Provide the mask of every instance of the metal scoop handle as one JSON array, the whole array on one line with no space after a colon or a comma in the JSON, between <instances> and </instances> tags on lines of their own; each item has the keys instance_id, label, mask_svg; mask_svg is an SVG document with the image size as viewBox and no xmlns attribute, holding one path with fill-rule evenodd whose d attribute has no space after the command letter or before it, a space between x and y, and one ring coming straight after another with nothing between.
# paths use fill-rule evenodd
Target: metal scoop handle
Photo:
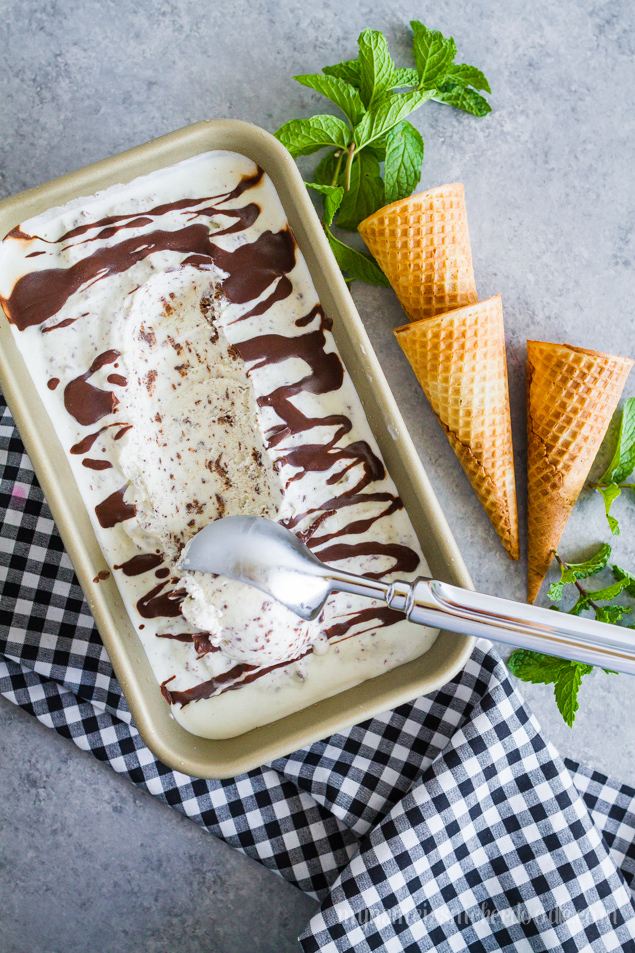
<instances>
[{"instance_id":1,"label":"metal scoop handle","mask_svg":"<svg viewBox=\"0 0 635 953\"><path fill-rule=\"evenodd\" d=\"M467 590L436 580L419 579L412 583L398 581L387 587L386 604L402 612L413 622L475 636L491 638L504 643L630 674L635 674L635 631L621 627ZM360 592L359 580L352 591L362 594L377 596L376 584L366 593ZM347 586L341 575L333 588L340 588L339 582Z\"/></svg>"},{"instance_id":2,"label":"metal scoop handle","mask_svg":"<svg viewBox=\"0 0 635 953\"><path fill-rule=\"evenodd\" d=\"M321 562L300 539L280 524L261 517L235 516L214 521L197 534L185 547L181 565L185 570L217 573L254 586L280 602L304 619L317 618L331 591L341 591L385 601L388 606L404 613L413 622L475 636L492 638L500 642L635 675L635 630L519 603L464 589L439 581L420 578L413 582L397 581L392 584L342 571Z\"/></svg>"}]
</instances>

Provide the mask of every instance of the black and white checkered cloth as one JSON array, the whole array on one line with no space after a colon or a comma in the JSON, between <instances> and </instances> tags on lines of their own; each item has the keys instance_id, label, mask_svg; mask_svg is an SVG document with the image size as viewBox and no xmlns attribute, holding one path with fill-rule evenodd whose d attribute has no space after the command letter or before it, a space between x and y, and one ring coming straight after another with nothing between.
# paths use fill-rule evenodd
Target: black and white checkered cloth
<instances>
[{"instance_id":1,"label":"black and white checkered cloth","mask_svg":"<svg viewBox=\"0 0 635 953\"><path fill-rule=\"evenodd\" d=\"M629 885L635 877L635 791L559 757L513 687L502 663L485 643L478 646L465 669L444 689L231 781L207 781L181 775L156 760L139 738L9 413L2 404L0 447L2 530L0 538L0 693L202 826L323 901L300 940L305 951L490 951L494 950L635 951L635 909Z\"/></svg>"}]
</instances>

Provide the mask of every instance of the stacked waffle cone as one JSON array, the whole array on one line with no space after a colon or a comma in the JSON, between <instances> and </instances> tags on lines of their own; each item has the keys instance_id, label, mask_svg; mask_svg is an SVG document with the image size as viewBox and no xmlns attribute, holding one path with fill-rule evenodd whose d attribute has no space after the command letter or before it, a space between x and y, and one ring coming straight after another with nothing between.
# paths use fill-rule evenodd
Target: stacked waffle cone
<instances>
[{"instance_id":1,"label":"stacked waffle cone","mask_svg":"<svg viewBox=\"0 0 635 953\"><path fill-rule=\"evenodd\" d=\"M458 458L511 559L519 559L519 540L502 307L500 296L478 303L473 271L463 185L452 183L395 203L376 212L360 224L359 231L393 287L411 323L397 329L395 333Z\"/></svg>"},{"instance_id":2,"label":"stacked waffle cone","mask_svg":"<svg viewBox=\"0 0 635 953\"><path fill-rule=\"evenodd\" d=\"M501 297L497 297L428 319L406 325L396 330L397 339L414 369L418 379L460 462L506 550L513 559L519 559L518 527L510 414Z\"/></svg>"},{"instance_id":3,"label":"stacked waffle cone","mask_svg":"<svg viewBox=\"0 0 635 953\"><path fill-rule=\"evenodd\" d=\"M478 301L474 278L463 185L451 183L385 206L359 224L359 231L390 282L401 304L411 321L432 317Z\"/></svg>"},{"instance_id":4,"label":"stacked waffle cone","mask_svg":"<svg viewBox=\"0 0 635 953\"><path fill-rule=\"evenodd\" d=\"M527 341L528 508L528 601L534 603L570 515L616 408L633 361L624 358L566 345Z\"/></svg>"}]
</instances>

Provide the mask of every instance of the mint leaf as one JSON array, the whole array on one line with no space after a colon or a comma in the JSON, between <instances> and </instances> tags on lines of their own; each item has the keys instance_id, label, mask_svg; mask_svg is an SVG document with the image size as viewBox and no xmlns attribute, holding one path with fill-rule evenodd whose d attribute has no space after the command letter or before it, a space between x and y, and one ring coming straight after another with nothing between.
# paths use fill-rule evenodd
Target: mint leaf
<instances>
[{"instance_id":1,"label":"mint leaf","mask_svg":"<svg viewBox=\"0 0 635 953\"><path fill-rule=\"evenodd\" d=\"M576 616L580 616L583 611L588 608L588 603L591 596L582 596L582 594L572 608L567 613Z\"/></svg>"},{"instance_id":2,"label":"mint leaf","mask_svg":"<svg viewBox=\"0 0 635 953\"><path fill-rule=\"evenodd\" d=\"M363 116L365 110L358 90L345 81L337 77L319 74L307 74L292 77L304 86L313 89L325 96L332 102L341 109L353 125L357 124Z\"/></svg>"},{"instance_id":3,"label":"mint leaf","mask_svg":"<svg viewBox=\"0 0 635 953\"><path fill-rule=\"evenodd\" d=\"M327 227L325 230L330 246L341 269L349 274L351 279L360 279L369 284L385 287L389 287L389 282L377 265L370 257L359 252L335 238Z\"/></svg>"},{"instance_id":4,"label":"mint leaf","mask_svg":"<svg viewBox=\"0 0 635 953\"><path fill-rule=\"evenodd\" d=\"M368 108L383 97L392 87L395 72L394 65L388 50L385 36L380 32L367 29L359 35L360 92L363 103Z\"/></svg>"},{"instance_id":5,"label":"mint leaf","mask_svg":"<svg viewBox=\"0 0 635 953\"><path fill-rule=\"evenodd\" d=\"M589 591L587 601L609 601L617 597L621 592L627 588L629 584L629 580L624 578L603 589Z\"/></svg>"},{"instance_id":6,"label":"mint leaf","mask_svg":"<svg viewBox=\"0 0 635 953\"><path fill-rule=\"evenodd\" d=\"M635 598L635 575L632 574L616 565L612 565L611 569L616 580L627 580L628 584L625 588L625 590L630 596Z\"/></svg>"},{"instance_id":7,"label":"mint leaf","mask_svg":"<svg viewBox=\"0 0 635 953\"><path fill-rule=\"evenodd\" d=\"M358 148L365 146L381 138L398 123L432 96L433 90L422 91L418 90L412 92L387 96L372 106L362 119L354 131L354 140Z\"/></svg>"},{"instance_id":8,"label":"mint leaf","mask_svg":"<svg viewBox=\"0 0 635 953\"><path fill-rule=\"evenodd\" d=\"M551 585L548 590L548 597L557 603L562 597L565 585L574 583L576 579L574 572L565 566L561 567L561 577L559 581Z\"/></svg>"},{"instance_id":9,"label":"mint leaf","mask_svg":"<svg viewBox=\"0 0 635 953\"><path fill-rule=\"evenodd\" d=\"M393 89L401 88L407 86L419 86L419 74L415 68L399 68L395 70L392 85Z\"/></svg>"},{"instance_id":10,"label":"mint leaf","mask_svg":"<svg viewBox=\"0 0 635 953\"><path fill-rule=\"evenodd\" d=\"M559 673L554 692L558 708L565 722L569 727L573 726L576 713L579 707L578 694L583 675L591 671L592 666L572 662Z\"/></svg>"},{"instance_id":11,"label":"mint leaf","mask_svg":"<svg viewBox=\"0 0 635 953\"><path fill-rule=\"evenodd\" d=\"M622 620L623 616L631 613L631 607L617 606L611 606L599 607L595 612L595 617L597 621L613 624L615 624Z\"/></svg>"},{"instance_id":12,"label":"mint leaf","mask_svg":"<svg viewBox=\"0 0 635 953\"><path fill-rule=\"evenodd\" d=\"M349 190L345 192L341 205L337 223L338 227L346 230L355 231L360 222L385 204L384 182L381 177L378 158L367 150L363 150L355 155L351 169Z\"/></svg>"},{"instance_id":13,"label":"mint leaf","mask_svg":"<svg viewBox=\"0 0 635 953\"><path fill-rule=\"evenodd\" d=\"M384 173L386 203L391 203L411 195L420 180L424 153L424 142L420 132L405 119L391 129L387 134Z\"/></svg>"},{"instance_id":14,"label":"mint leaf","mask_svg":"<svg viewBox=\"0 0 635 953\"><path fill-rule=\"evenodd\" d=\"M573 607L569 610L569 614L579 616L582 612L589 608L589 602L595 602L610 601L618 596L624 590L628 588L629 583L629 579L623 579L613 584L600 590L588 590L581 594Z\"/></svg>"},{"instance_id":15,"label":"mint leaf","mask_svg":"<svg viewBox=\"0 0 635 953\"><path fill-rule=\"evenodd\" d=\"M563 591L564 587L561 581L557 583L554 583L549 586L547 594L549 599L553 600L555 602L559 602L563 595Z\"/></svg>"},{"instance_id":16,"label":"mint leaf","mask_svg":"<svg viewBox=\"0 0 635 953\"><path fill-rule=\"evenodd\" d=\"M386 154L386 139L376 141L371 145L365 147L367 151L369 151L374 155L375 155L379 162L384 162Z\"/></svg>"},{"instance_id":17,"label":"mint leaf","mask_svg":"<svg viewBox=\"0 0 635 953\"><path fill-rule=\"evenodd\" d=\"M456 44L452 38L447 39L437 30L428 30L420 21L410 21L414 34L414 56L419 78L419 89L434 90L443 81L456 54Z\"/></svg>"},{"instance_id":18,"label":"mint leaf","mask_svg":"<svg viewBox=\"0 0 635 953\"><path fill-rule=\"evenodd\" d=\"M611 547L608 543L604 543L588 560L578 563L567 563L566 566L574 573L575 579L582 579L598 573L607 565L611 552Z\"/></svg>"},{"instance_id":19,"label":"mint leaf","mask_svg":"<svg viewBox=\"0 0 635 953\"><path fill-rule=\"evenodd\" d=\"M318 115L311 118L291 120L276 131L275 136L288 150L294 158L303 155L308 155L330 145L334 145L346 149L350 138L350 130L343 120L329 115Z\"/></svg>"},{"instance_id":20,"label":"mint leaf","mask_svg":"<svg viewBox=\"0 0 635 953\"><path fill-rule=\"evenodd\" d=\"M457 82L450 81L440 84L432 97L433 100L450 105L463 110L475 116L482 117L491 112L491 106L478 92Z\"/></svg>"},{"instance_id":21,"label":"mint leaf","mask_svg":"<svg viewBox=\"0 0 635 953\"><path fill-rule=\"evenodd\" d=\"M604 500L605 508L605 512L609 526L613 535L620 535L619 523L617 519L609 514L612 504L621 494L621 488L614 483L610 483L607 487L598 486L598 489Z\"/></svg>"},{"instance_id":22,"label":"mint leaf","mask_svg":"<svg viewBox=\"0 0 635 953\"><path fill-rule=\"evenodd\" d=\"M547 655L526 650L519 649L514 651L508 661L508 666L511 672L519 679L527 682L549 684L556 681L562 668L569 665L568 661Z\"/></svg>"},{"instance_id":23,"label":"mint leaf","mask_svg":"<svg viewBox=\"0 0 635 953\"><path fill-rule=\"evenodd\" d=\"M465 64L458 64L452 63L447 71L447 77L452 80L462 84L471 86L478 90L482 90L491 94L491 90L488 82L483 73L475 67Z\"/></svg>"},{"instance_id":24,"label":"mint leaf","mask_svg":"<svg viewBox=\"0 0 635 953\"><path fill-rule=\"evenodd\" d=\"M632 474L635 467L635 398L629 398L625 403L623 410L617 447L608 468L597 483L621 483Z\"/></svg>"},{"instance_id":25,"label":"mint leaf","mask_svg":"<svg viewBox=\"0 0 635 953\"><path fill-rule=\"evenodd\" d=\"M385 204L384 184L381 175L376 150L371 147L355 154L351 168L350 189L346 192L343 188L343 199L337 225L345 230L355 230L360 221ZM322 159L315 171L314 176L316 186L333 187L333 180L338 168L338 159L337 152L330 152ZM338 178L338 186L343 186L345 175L343 165L341 162ZM330 219L326 224L332 224Z\"/></svg>"},{"instance_id":26,"label":"mint leaf","mask_svg":"<svg viewBox=\"0 0 635 953\"><path fill-rule=\"evenodd\" d=\"M360 83L361 67L358 59L351 59L353 60L344 61L338 64L324 67L322 71L325 75L333 76L342 80L359 89Z\"/></svg>"},{"instance_id":27,"label":"mint leaf","mask_svg":"<svg viewBox=\"0 0 635 953\"><path fill-rule=\"evenodd\" d=\"M311 188L324 195L324 217L327 225L331 225L335 214L338 210L342 202L344 195L344 189L340 186L323 185L316 183L306 183L307 187Z\"/></svg>"}]
</instances>

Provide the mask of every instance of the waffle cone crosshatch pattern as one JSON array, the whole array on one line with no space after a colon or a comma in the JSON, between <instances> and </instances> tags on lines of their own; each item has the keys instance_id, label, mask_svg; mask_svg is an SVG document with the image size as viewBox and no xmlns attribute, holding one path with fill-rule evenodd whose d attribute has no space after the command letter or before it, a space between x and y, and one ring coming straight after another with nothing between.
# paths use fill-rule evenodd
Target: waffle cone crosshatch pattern
<instances>
[{"instance_id":1,"label":"waffle cone crosshatch pattern","mask_svg":"<svg viewBox=\"0 0 635 953\"><path fill-rule=\"evenodd\" d=\"M528 602L535 601L565 527L617 406L633 362L629 359L576 347L528 340L527 381L528 512Z\"/></svg>"},{"instance_id":2,"label":"waffle cone crosshatch pattern","mask_svg":"<svg viewBox=\"0 0 635 953\"><path fill-rule=\"evenodd\" d=\"M453 184L439 187L386 206L360 223L359 232L389 280L410 320L414 321L450 311L477 302L463 184Z\"/></svg>"}]
</instances>

